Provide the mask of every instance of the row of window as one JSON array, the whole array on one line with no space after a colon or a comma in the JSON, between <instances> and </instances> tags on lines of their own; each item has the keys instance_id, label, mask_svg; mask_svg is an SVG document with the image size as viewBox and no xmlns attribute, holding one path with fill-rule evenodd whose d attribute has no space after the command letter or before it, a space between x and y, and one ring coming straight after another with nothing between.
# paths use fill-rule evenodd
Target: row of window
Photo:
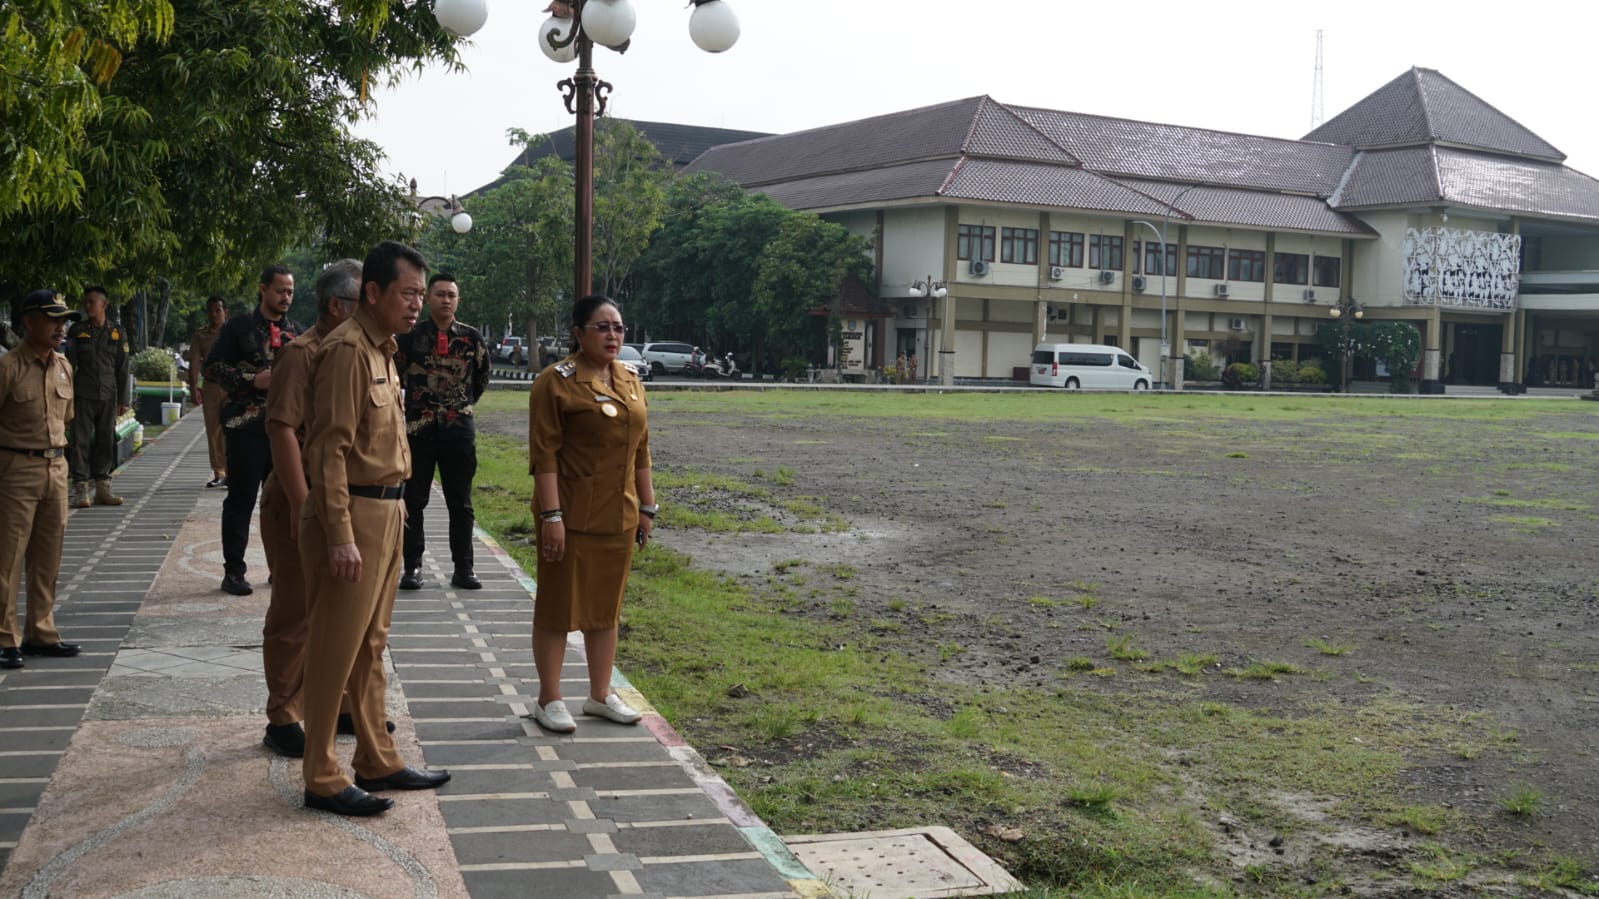
<instances>
[{"instance_id":1,"label":"row of window","mask_svg":"<svg viewBox=\"0 0 1599 899\"><path fill-rule=\"evenodd\" d=\"M1049 265L1077 268L1087 267L1094 270L1123 271L1123 236L1049 231L1047 248ZM1189 245L1186 252L1186 274L1190 277L1246 282L1265 282L1267 260L1265 251ZM1288 253L1273 253L1273 282L1283 284L1339 288L1341 277L1341 257ZM1004 227L997 230L998 260L1003 263L1038 265L1040 232L1036 229ZM996 259L996 227L964 224L958 226L957 258L963 261L977 259L992 262ZM1134 273L1157 275L1177 272L1177 244L1166 243L1164 266L1159 243L1133 242Z\"/></svg>"}]
</instances>

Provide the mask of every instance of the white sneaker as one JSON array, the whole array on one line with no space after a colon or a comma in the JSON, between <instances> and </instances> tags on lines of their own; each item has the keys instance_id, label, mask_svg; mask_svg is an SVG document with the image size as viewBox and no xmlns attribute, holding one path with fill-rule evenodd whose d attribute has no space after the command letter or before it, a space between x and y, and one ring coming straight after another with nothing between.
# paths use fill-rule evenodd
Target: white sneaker
<instances>
[{"instance_id":1,"label":"white sneaker","mask_svg":"<svg viewBox=\"0 0 1599 899\"><path fill-rule=\"evenodd\" d=\"M563 701L557 700L542 706L535 703L533 718L541 726L548 730L559 733L570 733L576 730L575 722L566 707Z\"/></svg>"},{"instance_id":2,"label":"white sneaker","mask_svg":"<svg viewBox=\"0 0 1599 899\"><path fill-rule=\"evenodd\" d=\"M633 724L638 722L642 716L639 712L626 705L617 694L612 693L608 695L604 703L597 702L591 698L586 698L583 709L585 715L602 717L614 722L622 724Z\"/></svg>"}]
</instances>

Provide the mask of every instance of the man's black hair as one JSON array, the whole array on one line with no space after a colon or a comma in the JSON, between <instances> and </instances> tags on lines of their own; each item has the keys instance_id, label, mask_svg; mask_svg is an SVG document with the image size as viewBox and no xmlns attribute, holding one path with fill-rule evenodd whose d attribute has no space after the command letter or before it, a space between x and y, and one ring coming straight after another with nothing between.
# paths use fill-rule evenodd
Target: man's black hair
<instances>
[{"instance_id":1,"label":"man's black hair","mask_svg":"<svg viewBox=\"0 0 1599 899\"><path fill-rule=\"evenodd\" d=\"M366 284L376 284L382 291L399 276L397 262L403 258L425 274L429 268L422 254L412 247L396 241L388 240L376 245L369 250L362 264L362 289L363 301L366 296Z\"/></svg>"}]
</instances>

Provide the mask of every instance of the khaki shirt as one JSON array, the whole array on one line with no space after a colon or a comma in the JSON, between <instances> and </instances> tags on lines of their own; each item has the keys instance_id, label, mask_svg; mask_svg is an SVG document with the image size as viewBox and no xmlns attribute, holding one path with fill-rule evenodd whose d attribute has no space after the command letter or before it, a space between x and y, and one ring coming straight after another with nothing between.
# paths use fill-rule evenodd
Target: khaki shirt
<instances>
[{"instance_id":1,"label":"khaki shirt","mask_svg":"<svg viewBox=\"0 0 1599 899\"><path fill-rule=\"evenodd\" d=\"M293 428L302 447L305 442L307 413L312 400L310 371L313 357L332 328L325 328L320 321L279 351L273 367L266 408L266 422L280 422Z\"/></svg>"},{"instance_id":2,"label":"khaki shirt","mask_svg":"<svg viewBox=\"0 0 1599 899\"><path fill-rule=\"evenodd\" d=\"M199 329L192 335L190 343L190 365L188 375L190 387L198 389L202 383L210 383L210 378L202 378L206 358L215 342L221 327L206 326Z\"/></svg>"},{"instance_id":3,"label":"khaki shirt","mask_svg":"<svg viewBox=\"0 0 1599 899\"><path fill-rule=\"evenodd\" d=\"M349 486L398 486L410 476L411 462L405 427L398 375L392 359L396 344L392 335L382 331L362 305L353 317L331 330L312 359L309 381L312 397L307 422L306 469L311 482L309 509L322 520L330 546L355 543L349 509Z\"/></svg>"},{"instance_id":4,"label":"khaki shirt","mask_svg":"<svg viewBox=\"0 0 1599 899\"><path fill-rule=\"evenodd\" d=\"M66 424L74 417L74 380L72 366L62 354L51 350L42 356L25 343L0 358L0 446L15 449L39 449L64 448L67 444Z\"/></svg>"},{"instance_id":5,"label":"khaki shirt","mask_svg":"<svg viewBox=\"0 0 1599 899\"><path fill-rule=\"evenodd\" d=\"M608 389L587 377L579 377L573 357L545 369L534 381L530 394L529 439L530 473L557 472L564 523L568 530L602 535L629 532L638 525L637 470L651 468L647 426L647 405L643 386L633 369L619 361L611 364L612 388Z\"/></svg>"}]
</instances>

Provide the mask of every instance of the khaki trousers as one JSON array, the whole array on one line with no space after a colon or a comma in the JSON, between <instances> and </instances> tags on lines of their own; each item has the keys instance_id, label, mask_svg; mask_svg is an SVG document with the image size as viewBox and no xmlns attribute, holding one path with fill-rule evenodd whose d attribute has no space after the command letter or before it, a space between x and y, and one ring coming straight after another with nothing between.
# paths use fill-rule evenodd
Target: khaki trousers
<instances>
[{"instance_id":1,"label":"khaki trousers","mask_svg":"<svg viewBox=\"0 0 1599 899\"><path fill-rule=\"evenodd\" d=\"M19 647L15 601L24 564L27 572L27 604L25 626L20 637L35 645L51 645L61 641L52 617L67 515L67 493L68 463L65 457L46 459L0 450L0 648Z\"/></svg>"},{"instance_id":2,"label":"khaki trousers","mask_svg":"<svg viewBox=\"0 0 1599 899\"><path fill-rule=\"evenodd\" d=\"M361 579L353 583L332 579L326 533L310 502L301 513L299 542L310 610L304 686L306 746L303 761L305 789L320 796L334 796L354 782L338 765L334 745L336 721L343 692L348 687L357 743L352 766L361 777L380 778L399 771L404 765L385 726L385 680L382 657L387 641L400 570L404 507L401 501L351 497L350 512L357 548L362 556Z\"/></svg>"},{"instance_id":3,"label":"khaki trousers","mask_svg":"<svg viewBox=\"0 0 1599 899\"><path fill-rule=\"evenodd\" d=\"M201 388L203 415L206 433L210 467L214 476L225 476L227 471L226 459L225 438L221 422L221 409L226 400L225 391L219 386L204 383Z\"/></svg>"},{"instance_id":4,"label":"khaki trousers","mask_svg":"<svg viewBox=\"0 0 1599 899\"><path fill-rule=\"evenodd\" d=\"M287 725L303 720L303 697L304 667L308 628L308 601L298 544L290 540L290 516L299 516L299 509L289 509L289 501L274 471L264 483L260 512L260 533L271 578L270 599L263 626L263 666L268 695L266 710L268 721L274 725Z\"/></svg>"}]
</instances>

